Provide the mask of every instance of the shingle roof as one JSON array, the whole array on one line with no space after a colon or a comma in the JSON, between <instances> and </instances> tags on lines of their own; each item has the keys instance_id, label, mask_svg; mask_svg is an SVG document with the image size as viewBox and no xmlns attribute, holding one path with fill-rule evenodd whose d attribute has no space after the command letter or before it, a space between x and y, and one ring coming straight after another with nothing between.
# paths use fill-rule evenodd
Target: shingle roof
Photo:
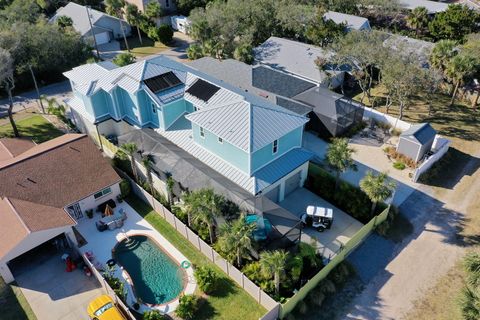
<instances>
[{"instance_id":1,"label":"shingle roof","mask_svg":"<svg viewBox=\"0 0 480 320\"><path fill-rule=\"evenodd\" d=\"M418 7L425 7L428 11L428 13L432 14L444 11L448 8L448 4L439 2L438 1L418 0L399 0L399 4L403 7L407 9L412 10Z\"/></svg>"},{"instance_id":2,"label":"shingle roof","mask_svg":"<svg viewBox=\"0 0 480 320\"><path fill-rule=\"evenodd\" d=\"M287 133L303 125L308 121L305 117L291 114L284 111L279 108L275 109L252 104L245 101L239 102L197 111L186 116L187 119L247 152L254 152L271 143L275 140L283 136ZM277 124L273 127L272 123Z\"/></svg>"},{"instance_id":3,"label":"shingle roof","mask_svg":"<svg viewBox=\"0 0 480 320\"><path fill-rule=\"evenodd\" d=\"M369 29L370 28L369 21L367 18L362 17L348 14L331 11L329 11L324 14L324 19L334 20L333 21L338 24L345 23L348 29L351 30L362 30L360 29L365 28Z\"/></svg>"},{"instance_id":4,"label":"shingle roof","mask_svg":"<svg viewBox=\"0 0 480 320\"><path fill-rule=\"evenodd\" d=\"M424 124L419 124L413 125L408 129L403 132L402 131L401 137L409 139L421 144L425 144L435 137L436 133L435 129L433 129L429 123L422 123Z\"/></svg>"},{"instance_id":5,"label":"shingle roof","mask_svg":"<svg viewBox=\"0 0 480 320\"><path fill-rule=\"evenodd\" d=\"M252 69L252 82L253 86L273 93L279 95L290 98L306 90L316 86L314 83L306 81L294 76L280 72L265 66L258 66Z\"/></svg>"},{"instance_id":6,"label":"shingle roof","mask_svg":"<svg viewBox=\"0 0 480 320\"><path fill-rule=\"evenodd\" d=\"M29 233L28 229L26 227L19 218L17 214L12 206L10 202L7 198L0 197L0 217L1 221L0 226L0 258L4 257L4 256L19 244Z\"/></svg>"},{"instance_id":7,"label":"shingle roof","mask_svg":"<svg viewBox=\"0 0 480 320\"><path fill-rule=\"evenodd\" d=\"M388 38L384 39L383 46L395 50L406 58L417 58L420 65L426 69L429 65L429 58L432 51L435 45L434 43L422 40L412 38L395 34L388 34Z\"/></svg>"},{"instance_id":8,"label":"shingle roof","mask_svg":"<svg viewBox=\"0 0 480 320\"><path fill-rule=\"evenodd\" d=\"M22 153L35 146L35 143L29 138L0 138L0 162L10 159Z\"/></svg>"},{"instance_id":9,"label":"shingle roof","mask_svg":"<svg viewBox=\"0 0 480 320\"><path fill-rule=\"evenodd\" d=\"M34 147L14 158L0 163L0 196L14 198L46 206L61 208L84 198L106 187L119 182L120 178L90 139L85 135L67 134Z\"/></svg>"},{"instance_id":10,"label":"shingle roof","mask_svg":"<svg viewBox=\"0 0 480 320\"><path fill-rule=\"evenodd\" d=\"M315 60L319 57L329 58L332 53L318 47L295 41L276 37L271 37L262 44L254 49L255 59L256 63L264 64L281 71L303 77L309 80L321 83L328 78L326 73L318 69ZM331 70L327 72L338 73L338 71Z\"/></svg>"},{"instance_id":11,"label":"shingle roof","mask_svg":"<svg viewBox=\"0 0 480 320\"><path fill-rule=\"evenodd\" d=\"M69 2L66 6L59 8L55 14L50 21L55 21L61 16L66 16L72 19L74 29L80 33L83 36L90 32L90 23L87 14L86 7L73 2ZM91 22L94 27L94 32L98 34L98 27L94 25L98 21L103 17L111 19L119 20L118 18L111 16L103 12L91 8L88 10L91 18Z\"/></svg>"}]
</instances>

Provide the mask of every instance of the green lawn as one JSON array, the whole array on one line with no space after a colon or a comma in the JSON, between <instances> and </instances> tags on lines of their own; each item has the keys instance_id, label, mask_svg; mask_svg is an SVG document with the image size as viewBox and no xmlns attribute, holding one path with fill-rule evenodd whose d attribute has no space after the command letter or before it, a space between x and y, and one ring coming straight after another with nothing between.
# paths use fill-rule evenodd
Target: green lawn
<instances>
[{"instance_id":1,"label":"green lawn","mask_svg":"<svg viewBox=\"0 0 480 320\"><path fill-rule=\"evenodd\" d=\"M128 42L131 53L137 57L140 57L152 55L160 53L165 50L169 49L169 47L159 42L155 42L143 35L142 38L143 43L140 43L136 30L135 31L130 38L127 38L127 42ZM121 45L121 49L126 51L125 43L123 39L119 39L120 45Z\"/></svg>"},{"instance_id":2,"label":"green lawn","mask_svg":"<svg viewBox=\"0 0 480 320\"><path fill-rule=\"evenodd\" d=\"M217 270L222 276L220 285L217 291L206 298L199 312L195 318L196 320L211 319L250 320L257 320L267 311L252 298L244 290L240 288L224 273L216 265L212 263L186 239L178 232L165 220L148 205L136 197L131 195L127 198L127 202L159 232L189 259L195 265L209 265Z\"/></svg>"},{"instance_id":3,"label":"green lawn","mask_svg":"<svg viewBox=\"0 0 480 320\"><path fill-rule=\"evenodd\" d=\"M35 320L36 318L28 303L22 293L20 289L14 284L9 285L5 284L4 280L0 276L0 319L17 320Z\"/></svg>"},{"instance_id":4,"label":"green lawn","mask_svg":"<svg viewBox=\"0 0 480 320\"><path fill-rule=\"evenodd\" d=\"M62 135L63 133L59 130L42 116L40 115L33 115L27 118L16 121L16 124L21 136L26 137L31 137L35 143L41 143ZM0 127L0 137L13 137L13 131L10 122L1 126Z\"/></svg>"}]
</instances>

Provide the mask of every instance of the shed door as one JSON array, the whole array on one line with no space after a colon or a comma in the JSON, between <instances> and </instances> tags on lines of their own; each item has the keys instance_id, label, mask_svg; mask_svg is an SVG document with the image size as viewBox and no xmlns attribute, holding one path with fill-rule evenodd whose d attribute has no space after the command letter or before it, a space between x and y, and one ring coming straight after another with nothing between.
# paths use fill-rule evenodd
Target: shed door
<instances>
[{"instance_id":1,"label":"shed door","mask_svg":"<svg viewBox=\"0 0 480 320\"><path fill-rule=\"evenodd\" d=\"M280 186L278 186L273 189L265 194L265 198L266 197L274 202L278 202L279 196L279 194Z\"/></svg>"},{"instance_id":2,"label":"shed door","mask_svg":"<svg viewBox=\"0 0 480 320\"><path fill-rule=\"evenodd\" d=\"M104 44L109 42L110 41L110 37L109 32L102 32L104 33L99 33L95 35L95 38L98 46L99 45Z\"/></svg>"},{"instance_id":3,"label":"shed door","mask_svg":"<svg viewBox=\"0 0 480 320\"><path fill-rule=\"evenodd\" d=\"M301 171L299 171L293 176L287 179L285 183L285 197L287 196L294 191L300 186L301 176Z\"/></svg>"}]
</instances>

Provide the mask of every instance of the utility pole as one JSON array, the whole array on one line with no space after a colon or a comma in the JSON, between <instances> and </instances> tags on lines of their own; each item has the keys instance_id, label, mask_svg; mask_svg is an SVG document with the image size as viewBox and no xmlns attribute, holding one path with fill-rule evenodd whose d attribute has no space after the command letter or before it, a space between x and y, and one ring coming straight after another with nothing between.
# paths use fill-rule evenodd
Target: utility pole
<instances>
[{"instance_id":1,"label":"utility pole","mask_svg":"<svg viewBox=\"0 0 480 320\"><path fill-rule=\"evenodd\" d=\"M93 39L95 48L97 53L97 61L101 60L100 59L100 56L98 47L94 32L93 27L91 20L91 17L89 11L90 6L86 6L86 9L89 22L91 30L91 34Z\"/></svg>"},{"instance_id":2,"label":"utility pole","mask_svg":"<svg viewBox=\"0 0 480 320\"><path fill-rule=\"evenodd\" d=\"M29 67L33 80L34 84L37 94L39 103L41 107L43 115L44 113L45 115L45 110L43 105L41 97L37 83L34 72L31 65L29 63Z\"/></svg>"}]
</instances>

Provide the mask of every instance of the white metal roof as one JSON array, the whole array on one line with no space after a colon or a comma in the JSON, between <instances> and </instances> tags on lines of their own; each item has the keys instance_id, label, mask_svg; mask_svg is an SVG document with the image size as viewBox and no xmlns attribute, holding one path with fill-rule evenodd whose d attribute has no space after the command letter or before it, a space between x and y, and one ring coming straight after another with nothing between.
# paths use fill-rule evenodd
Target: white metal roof
<instances>
[{"instance_id":1,"label":"white metal roof","mask_svg":"<svg viewBox=\"0 0 480 320\"><path fill-rule=\"evenodd\" d=\"M410 10L413 10L418 7L425 7L428 11L428 13L433 14L444 11L448 8L448 4L440 2L424 0L399 0L399 4L403 7Z\"/></svg>"},{"instance_id":2,"label":"white metal roof","mask_svg":"<svg viewBox=\"0 0 480 320\"><path fill-rule=\"evenodd\" d=\"M331 20L338 24L345 23L349 30L357 30L370 29L369 19L363 17L347 14L331 11L329 11L324 14L324 19Z\"/></svg>"}]
</instances>

